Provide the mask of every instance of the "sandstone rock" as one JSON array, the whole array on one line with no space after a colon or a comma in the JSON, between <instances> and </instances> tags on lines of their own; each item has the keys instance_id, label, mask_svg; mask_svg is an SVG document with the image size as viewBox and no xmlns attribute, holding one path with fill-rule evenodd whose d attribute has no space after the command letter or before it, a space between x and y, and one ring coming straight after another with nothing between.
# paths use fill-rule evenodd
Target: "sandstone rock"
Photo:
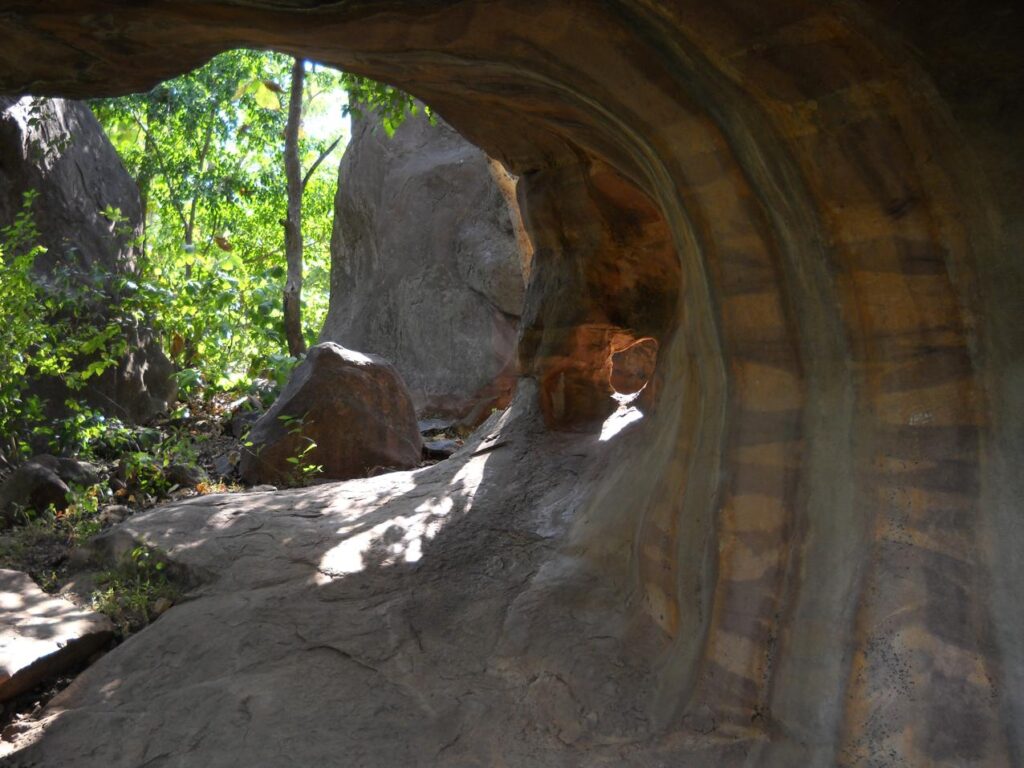
<instances>
[{"instance_id":1,"label":"sandstone rock","mask_svg":"<svg viewBox=\"0 0 1024 768\"><path fill-rule=\"evenodd\" d=\"M240 475L248 483L294 484L302 479L301 466L321 465L323 470L318 477L340 479L364 476L375 468L406 469L419 464L422 444L408 392L394 367L383 358L357 353L330 342L312 347L275 403L253 428L248 438L252 445L242 452Z\"/></svg>"},{"instance_id":2,"label":"sandstone rock","mask_svg":"<svg viewBox=\"0 0 1024 768\"><path fill-rule=\"evenodd\" d=\"M235 475L241 456L240 452L234 450L217 456L213 460L213 465L216 478L221 479L229 479Z\"/></svg>"},{"instance_id":3,"label":"sandstone rock","mask_svg":"<svg viewBox=\"0 0 1024 768\"><path fill-rule=\"evenodd\" d=\"M159 597L154 603L152 607L152 612L154 616L159 617L172 607L173 607L173 603L168 597Z\"/></svg>"},{"instance_id":4,"label":"sandstone rock","mask_svg":"<svg viewBox=\"0 0 1024 768\"><path fill-rule=\"evenodd\" d=\"M507 401L515 378L514 349L525 283L508 202L495 182L486 156L438 118L434 126L422 113L409 117L389 140L373 115L354 121L353 136L340 166L332 249L332 300L320 339L377 354L391 360L406 383L418 413L466 418L474 424Z\"/></svg>"},{"instance_id":5,"label":"sandstone rock","mask_svg":"<svg viewBox=\"0 0 1024 768\"><path fill-rule=\"evenodd\" d=\"M99 522L104 525L112 525L121 522L131 516L132 512L131 508L124 505L115 504L106 506L101 512L99 518Z\"/></svg>"},{"instance_id":6,"label":"sandstone rock","mask_svg":"<svg viewBox=\"0 0 1024 768\"><path fill-rule=\"evenodd\" d=\"M57 99L0 97L0 227L7 226L21 210L24 193L32 189L39 193L33 208L34 221L46 253L37 259L35 269L44 285L52 285L59 270L68 272L79 286L92 286L94 293L108 290L111 277L128 274L134 265L134 240L141 232L142 215L138 189L86 104ZM64 414L64 401L68 396L80 397L100 411L128 421L142 422L165 410L174 396L173 367L162 351L153 333L126 316L116 316L118 300L105 296L90 304L90 312L103 319L118 317L129 352L115 365L87 382L80 392L72 393L57 379L44 378L33 381L30 390L47 400L49 414L56 418ZM103 214L107 207L119 208L123 221L113 222Z\"/></svg>"},{"instance_id":7,"label":"sandstone rock","mask_svg":"<svg viewBox=\"0 0 1024 768\"><path fill-rule=\"evenodd\" d=\"M8 225L21 210L24 192L35 189L39 194L33 212L41 243L47 250L35 267L43 274L60 267L77 268L86 274L96 270L111 274L129 269L133 261L132 241L140 234L142 215L138 189L86 104L60 99L0 97L0 222ZM124 219L121 230L103 214L106 206L118 207Z\"/></svg>"},{"instance_id":8,"label":"sandstone rock","mask_svg":"<svg viewBox=\"0 0 1024 768\"><path fill-rule=\"evenodd\" d=\"M107 643L113 635L113 627L107 618L94 612L84 611L65 599L48 595L38 588L28 575L15 571L0 569L0 701L5 701L33 687L46 679L87 658Z\"/></svg>"},{"instance_id":9,"label":"sandstone rock","mask_svg":"<svg viewBox=\"0 0 1024 768\"><path fill-rule=\"evenodd\" d=\"M16 508L42 512L52 505L56 510L63 510L68 505L68 496L74 488L84 488L101 483L102 474L98 466L70 458L41 454L31 458L16 469L0 487L0 521L13 522Z\"/></svg>"},{"instance_id":10,"label":"sandstone rock","mask_svg":"<svg viewBox=\"0 0 1024 768\"><path fill-rule=\"evenodd\" d=\"M449 419L444 419L432 418L430 419L422 419L417 422L420 433L424 436L428 436L445 433L456 427L456 423Z\"/></svg>"},{"instance_id":11,"label":"sandstone rock","mask_svg":"<svg viewBox=\"0 0 1024 768\"><path fill-rule=\"evenodd\" d=\"M68 485L84 488L98 484L102 479L102 470L94 464L67 457L57 457L47 454L40 454L31 458L28 463L38 464L45 467L55 473Z\"/></svg>"},{"instance_id":12,"label":"sandstone rock","mask_svg":"<svg viewBox=\"0 0 1024 768\"><path fill-rule=\"evenodd\" d=\"M518 196L536 253L520 326L519 363L535 403L516 400L507 418L531 417L518 435L499 434L430 469L331 486L173 507L145 531L183 558L215 564L221 578L94 668L47 714L39 740L14 755L14 764L101 768L158 763L227 766L262 763L399 765L648 766L1015 765L1024 753L1024 523L1023 261L1024 223L1024 5L1008 0L810 3L793 0L554 2L539 0L336 2L261 0L184 4L89 0L58 4L0 0L0 90L92 94L146 88L241 43L298 53L403 87L427 100L459 131L519 176ZM655 400L628 432L601 442L600 421L612 405L612 355L626 340L656 339Z\"/></svg>"}]
</instances>

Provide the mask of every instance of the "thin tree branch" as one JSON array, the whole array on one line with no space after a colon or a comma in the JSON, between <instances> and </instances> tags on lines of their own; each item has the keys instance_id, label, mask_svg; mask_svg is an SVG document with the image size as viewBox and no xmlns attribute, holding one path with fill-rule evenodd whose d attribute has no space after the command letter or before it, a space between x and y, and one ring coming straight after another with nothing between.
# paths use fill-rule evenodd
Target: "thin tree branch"
<instances>
[{"instance_id":1,"label":"thin tree branch","mask_svg":"<svg viewBox=\"0 0 1024 768\"><path fill-rule=\"evenodd\" d=\"M306 173L302 180L301 185L302 191L304 192L312 176L322 162L331 154L341 141L342 136L340 134L329 147L322 152Z\"/></svg>"}]
</instances>

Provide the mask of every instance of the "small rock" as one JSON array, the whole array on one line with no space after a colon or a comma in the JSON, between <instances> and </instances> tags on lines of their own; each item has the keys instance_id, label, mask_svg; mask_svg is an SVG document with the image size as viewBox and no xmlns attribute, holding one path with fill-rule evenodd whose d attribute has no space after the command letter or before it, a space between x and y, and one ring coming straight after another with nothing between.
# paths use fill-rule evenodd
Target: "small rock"
<instances>
[{"instance_id":1,"label":"small rock","mask_svg":"<svg viewBox=\"0 0 1024 768\"><path fill-rule=\"evenodd\" d=\"M68 506L69 487L54 471L39 463L30 460L19 467L0 487L0 525L11 525L16 522L18 509L29 509L42 513L51 505L60 511Z\"/></svg>"},{"instance_id":2,"label":"small rock","mask_svg":"<svg viewBox=\"0 0 1024 768\"><path fill-rule=\"evenodd\" d=\"M89 657L112 638L114 628L108 618L97 613L80 609L68 600L45 594L26 574L9 570L0 570L0 701L6 701L32 688L44 680Z\"/></svg>"},{"instance_id":3,"label":"small rock","mask_svg":"<svg viewBox=\"0 0 1024 768\"><path fill-rule=\"evenodd\" d=\"M161 597L155 601L152 607L152 612L154 616L160 616L173 606L173 602L167 597Z\"/></svg>"},{"instance_id":4,"label":"small rock","mask_svg":"<svg viewBox=\"0 0 1024 768\"><path fill-rule=\"evenodd\" d=\"M231 419L230 429L231 435L238 439L244 438L262 415L260 411L242 410L234 414Z\"/></svg>"},{"instance_id":5,"label":"small rock","mask_svg":"<svg viewBox=\"0 0 1024 768\"><path fill-rule=\"evenodd\" d=\"M249 492L273 492L278 490L277 486L266 484L261 484L253 486L249 489Z\"/></svg>"},{"instance_id":6,"label":"small rock","mask_svg":"<svg viewBox=\"0 0 1024 768\"><path fill-rule=\"evenodd\" d=\"M119 523L131 515L131 509L123 505L109 505L102 510L98 519L101 524L105 526Z\"/></svg>"},{"instance_id":7,"label":"small rock","mask_svg":"<svg viewBox=\"0 0 1024 768\"><path fill-rule=\"evenodd\" d=\"M248 393L251 400L254 400L264 407L268 405L274 401L278 395L280 388L275 382L265 378L256 378L251 382Z\"/></svg>"},{"instance_id":8,"label":"small rock","mask_svg":"<svg viewBox=\"0 0 1024 768\"><path fill-rule=\"evenodd\" d=\"M163 469L164 476L169 483L180 486L184 488L193 488L200 483L208 479L205 472L199 467L193 465L179 464L172 464Z\"/></svg>"},{"instance_id":9,"label":"small rock","mask_svg":"<svg viewBox=\"0 0 1024 768\"><path fill-rule=\"evenodd\" d=\"M218 456L213 459L213 465L215 473L219 479L230 479L235 475L238 464L240 460L240 453L235 450Z\"/></svg>"},{"instance_id":10,"label":"small rock","mask_svg":"<svg viewBox=\"0 0 1024 768\"><path fill-rule=\"evenodd\" d=\"M78 605L83 605L89 602L93 593L100 587L99 582L104 575L102 571L85 570L92 564L89 550L80 548L74 550L68 558L68 565L71 570L81 570L60 588L59 595Z\"/></svg>"},{"instance_id":11,"label":"small rock","mask_svg":"<svg viewBox=\"0 0 1024 768\"><path fill-rule=\"evenodd\" d=\"M0 734L0 740L13 742L17 736L30 730L31 724L28 720L22 721L15 721L6 726Z\"/></svg>"},{"instance_id":12,"label":"small rock","mask_svg":"<svg viewBox=\"0 0 1024 768\"><path fill-rule=\"evenodd\" d=\"M418 420L417 425L420 432L424 437L440 434L451 431L455 426L455 421L433 418L432 419Z\"/></svg>"},{"instance_id":13,"label":"small rock","mask_svg":"<svg viewBox=\"0 0 1024 768\"><path fill-rule=\"evenodd\" d=\"M443 439L439 440L430 440L424 442L423 451L424 458L440 460L447 459L462 447L462 441L453 439Z\"/></svg>"}]
</instances>

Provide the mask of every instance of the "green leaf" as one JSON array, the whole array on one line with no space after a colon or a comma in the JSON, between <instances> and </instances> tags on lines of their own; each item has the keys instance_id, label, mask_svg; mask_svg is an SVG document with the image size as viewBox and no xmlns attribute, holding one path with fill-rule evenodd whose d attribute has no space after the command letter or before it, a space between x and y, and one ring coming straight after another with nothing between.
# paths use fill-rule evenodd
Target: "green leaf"
<instances>
[{"instance_id":1,"label":"green leaf","mask_svg":"<svg viewBox=\"0 0 1024 768\"><path fill-rule=\"evenodd\" d=\"M262 82L260 82L255 89L254 97L258 106L271 111L277 111L281 109L281 105L279 97Z\"/></svg>"},{"instance_id":2,"label":"green leaf","mask_svg":"<svg viewBox=\"0 0 1024 768\"><path fill-rule=\"evenodd\" d=\"M232 101L238 101L246 95L253 92L259 83L256 79L242 80L231 98Z\"/></svg>"}]
</instances>

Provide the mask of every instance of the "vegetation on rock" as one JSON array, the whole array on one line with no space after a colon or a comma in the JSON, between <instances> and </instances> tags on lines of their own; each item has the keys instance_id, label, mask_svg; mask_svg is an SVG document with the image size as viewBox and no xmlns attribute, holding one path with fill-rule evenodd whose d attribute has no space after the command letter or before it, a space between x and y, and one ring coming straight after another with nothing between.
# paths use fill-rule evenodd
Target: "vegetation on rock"
<instances>
[{"instance_id":1,"label":"vegetation on rock","mask_svg":"<svg viewBox=\"0 0 1024 768\"><path fill-rule=\"evenodd\" d=\"M35 192L27 193L22 212L0 234L0 302L7 318L0 330L0 482L11 468L40 453L87 458L100 468L100 480L85 486L72 485L65 503L42 505L12 504L7 520L18 524L0 537L0 565L24 570L51 592L66 582L74 550L124 516L169 498L228 489L242 435L228 436L239 409L268 407L308 343L314 340L327 307L329 248L337 175L326 161L347 140L337 119L370 106L382 117L390 134L414 106L409 96L393 88L276 53L236 50L220 55L201 68L140 94L92 101L91 107L140 190L144 216L133 256L119 272L100 271L92 276L59 267L42 276L37 266L45 253L33 208ZM83 383L116 365L125 348L125 327L152 327L175 364L180 406L152 425L130 425L75 398ZM128 633L154 617L153 601L173 598L160 564L145 552L101 576L91 593L93 603ZM50 376L72 393L59 420L28 382ZM286 272L296 281L296 268L303 306L294 303L290 339L285 324ZM102 213L117 237L135 237L118 208L109 206ZM303 454L293 460L299 483L317 474ZM40 162L52 160L67 147L39 146ZM286 249L299 255L286 271ZM45 120L45 110L34 109L35 121Z\"/></svg>"}]
</instances>

